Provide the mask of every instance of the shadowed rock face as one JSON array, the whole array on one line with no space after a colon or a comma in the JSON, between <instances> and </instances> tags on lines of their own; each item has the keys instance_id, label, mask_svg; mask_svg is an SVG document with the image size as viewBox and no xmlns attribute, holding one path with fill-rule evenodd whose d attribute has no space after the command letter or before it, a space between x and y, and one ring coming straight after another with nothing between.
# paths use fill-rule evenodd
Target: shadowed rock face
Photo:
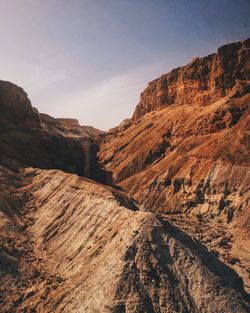
<instances>
[{"instance_id":1,"label":"shadowed rock face","mask_svg":"<svg viewBox=\"0 0 250 313\"><path fill-rule=\"evenodd\" d=\"M6 282L0 285L2 312L18 312L29 310L40 312L155 312L248 312L247 301L241 280L236 273L220 262L214 255L181 231L167 222L151 213L139 211L137 204L120 192L77 176L55 171L27 169L19 176L1 167L0 184L5 193L0 195L6 205L1 207L0 241L1 245L0 257L3 261L0 268L2 280Z\"/></svg>"},{"instance_id":2,"label":"shadowed rock face","mask_svg":"<svg viewBox=\"0 0 250 313\"><path fill-rule=\"evenodd\" d=\"M250 38L244 41L223 46L216 53L203 58L195 58L192 62L185 66L173 70L169 73L163 75L159 78L149 83L146 89L142 92L140 101L136 108L133 118L134 121L137 121L148 112L158 110L171 105L186 104L203 106L208 105L229 94L237 83L238 80L242 82L250 80ZM249 85L244 88L250 90ZM244 89L240 92L245 92Z\"/></svg>"},{"instance_id":3,"label":"shadowed rock face","mask_svg":"<svg viewBox=\"0 0 250 313\"><path fill-rule=\"evenodd\" d=\"M32 108L30 101L27 96L27 95L23 89L9 82L4 81L0 81L0 124L1 130L10 130L10 128L15 126L26 127L40 127L39 115L37 111Z\"/></svg>"},{"instance_id":4,"label":"shadowed rock face","mask_svg":"<svg viewBox=\"0 0 250 313\"><path fill-rule=\"evenodd\" d=\"M56 119L48 115L42 114L32 107L27 95L22 88L8 82L0 81L0 164L14 170L24 167L30 166L42 168L52 168L61 169L67 172L76 173L82 176L86 176L104 182L108 182L108 176L99 164L96 155L98 149L97 142L97 138L102 132L90 127L85 126L80 126L77 120L69 119Z\"/></svg>"}]
</instances>

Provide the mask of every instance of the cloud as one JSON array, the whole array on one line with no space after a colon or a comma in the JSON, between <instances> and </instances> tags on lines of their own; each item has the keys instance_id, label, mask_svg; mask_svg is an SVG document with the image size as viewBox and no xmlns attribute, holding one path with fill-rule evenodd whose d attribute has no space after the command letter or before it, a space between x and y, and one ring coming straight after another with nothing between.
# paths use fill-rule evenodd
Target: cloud
<instances>
[{"instance_id":1,"label":"cloud","mask_svg":"<svg viewBox=\"0 0 250 313\"><path fill-rule=\"evenodd\" d=\"M51 99L46 105L41 105L42 109L53 116L60 117L77 117L82 125L90 124L101 129L107 129L117 125L119 123L124 119L131 117L136 105L139 101L140 92L145 88L147 83L162 73L162 66L159 64L151 64L153 65L148 65L111 77L96 84L87 89L82 86L81 85L71 91L69 90L62 91L60 95L50 103Z\"/></svg>"},{"instance_id":2,"label":"cloud","mask_svg":"<svg viewBox=\"0 0 250 313\"><path fill-rule=\"evenodd\" d=\"M52 87L57 83L64 81L67 77L66 73L63 70L57 71L47 68L44 66L39 66L38 64L34 64L23 62L22 63L14 62L10 65L9 63L8 65L1 62L1 79L10 81L23 87L26 91L31 92L35 94L40 92L44 92L48 87Z\"/></svg>"}]
</instances>

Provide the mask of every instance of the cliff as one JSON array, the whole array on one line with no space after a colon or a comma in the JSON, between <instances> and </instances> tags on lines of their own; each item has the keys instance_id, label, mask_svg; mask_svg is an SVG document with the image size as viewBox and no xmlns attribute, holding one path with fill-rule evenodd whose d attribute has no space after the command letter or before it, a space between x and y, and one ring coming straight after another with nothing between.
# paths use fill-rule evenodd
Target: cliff
<instances>
[{"instance_id":1,"label":"cliff","mask_svg":"<svg viewBox=\"0 0 250 313\"><path fill-rule=\"evenodd\" d=\"M238 84L243 86L241 93L249 91L249 86L244 86L246 81L250 81L250 38L243 41L226 45L220 47L216 53L203 58L196 58L190 63L185 66L177 68L155 80L149 83L147 87L142 93L140 99L133 116L133 120L136 121L149 112L161 109L168 106L175 105L181 105L185 104L192 105L205 106L231 93L233 88Z\"/></svg>"},{"instance_id":2,"label":"cliff","mask_svg":"<svg viewBox=\"0 0 250 313\"><path fill-rule=\"evenodd\" d=\"M99 136L102 132L90 127L79 125L78 121L74 119L57 119L45 114L40 114L37 109L33 108L27 95L23 89L9 82L0 81L0 154L1 152L0 164L11 169L16 171L20 168L32 166L40 168L51 169L56 168L72 173L76 173L82 176L90 177L103 182L109 182L109 174L104 171L98 161L96 156L98 149L97 141Z\"/></svg>"},{"instance_id":3,"label":"cliff","mask_svg":"<svg viewBox=\"0 0 250 313\"><path fill-rule=\"evenodd\" d=\"M40 127L40 121L38 112L32 108L30 101L27 96L24 90L16 85L6 81L0 81L0 124L1 130L8 129L13 126L19 125L21 127Z\"/></svg>"},{"instance_id":4,"label":"cliff","mask_svg":"<svg viewBox=\"0 0 250 313\"><path fill-rule=\"evenodd\" d=\"M244 278L246 288L249 288L249 276L246 270L249 266L250 254L246 253L244 247L250 245L249 236L250 232L249 223L249 201L250 197L249 190L250 147L249 143L250 133L250 123L249 106L250 102L249 75L249 40L242 42L225 46L219 49L218 53L201 59L197 59L191 64L173 71L169 74L165 75L151 83L142 94L141 101L137 107L132 122L125 128L121 128L107 134L102 141L99 156L101 161L107 170L112 172L114 182L142 205L146 211L156 212L168 216L177 216L177 225L181 215L185 217L181 227L187 231L188 220L194 217L201 221L223 225L225 232L232 232L235 236L227 253L219 247L215 247L218 257L229 265L233 257L237 259L233 266ZM206 82L206 88L201 90L195 87L198 81ZM195 227L189 231L195 236L198 228ZM190 79L197 72L197 80ZM168 95L162 103L162 94ZM206 65L210 64L209 71L205 71ZM163 80L169 82L162 85ZM185 93L183 88L185 84Z\"/></svg>"},{"instance_id":5,"label":"cliff","mask_svg":"<svg viewBox=\"0 0 250 313\"><path fill-rule=\"evenodd\" d=\"M124 121L106 134L89 126L81 126L76 119L59 119L40 113L32 107L26 93L19 87L7 82L0 82L0 312L52 312L155 313L214 313L244 313L249 312L250 261L249 194L250 143L249 40L221 47L216 54L200 59L196 59L187 66L174 70L151 83L143 93L132 119ZM115 188L107 185L111 173Z\"/></svg>"}]
</instances>

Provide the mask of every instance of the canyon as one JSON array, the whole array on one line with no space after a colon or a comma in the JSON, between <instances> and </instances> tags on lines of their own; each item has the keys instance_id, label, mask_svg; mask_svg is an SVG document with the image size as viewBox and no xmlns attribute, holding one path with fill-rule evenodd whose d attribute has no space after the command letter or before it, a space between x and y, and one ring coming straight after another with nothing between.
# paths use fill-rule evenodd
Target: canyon
<instances>
[{"instance_id":1,"label":"canyon","mask_svg":"<svg viewBox=\"0 0 250 313\"><path fill-rule=\"evenodd\" d=\"M40 113L31 104L24 90L10 82L0 81L0 304L1 312L104 312L123 313L245 312L249 311L250 271L250 190L250 118L249 114L250 92L250 38L243 41L222 46L216 53L203 58L195 58L187 65L173 70L148 84L142 94L133 116L106 133L89 126L81 126L76 119L56 118Z\"/></svg>"}]
</instances>

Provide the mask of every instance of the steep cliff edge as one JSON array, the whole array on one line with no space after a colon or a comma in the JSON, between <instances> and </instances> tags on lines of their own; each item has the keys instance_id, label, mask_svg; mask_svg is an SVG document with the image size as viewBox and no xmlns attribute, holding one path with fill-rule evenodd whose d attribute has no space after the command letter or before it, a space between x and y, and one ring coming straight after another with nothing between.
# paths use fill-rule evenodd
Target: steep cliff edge
<instances>
[{"instance_id":1,"label":"steep cliff edge","mask_svg":"<svg viewBox=\"0 0 250 313\"><path fill-rule=\"evenodd\" d=\"M6 129L10 131L10 128L15 126L26 127L40 127L40 121L38 111L32 108L31 103L27 96L26 92L20 87L12 83L5 81L0 81L0 123L1 131Z\"/></svg>"},{"instance_id":2,"label":"steep cliff edge","mask_svg":"<svg viewBox=\"0 0 250 313\"><path fill-rule=\"evenodd\" d=\"M250 203L249 187L250 183L249 169L250 165L250 121L249 106L250 102L249 77L249 40L222 47L217 54L194 61L192 66L183 67L163 76L169 78L168 89L160 84L163 78L156 80L143 92L142 100L136 110L133 119L126 126L106 135L101 145L99 156L106 169L112 172L114 182L135 199L147 210L164 214L186 216L181 226L186 232L185 223L194 216L201 220L210 221L232 231L236 239L229 250L234 252L235 263L245 280L246 289L250 287L249 273L245 270L249 267ZM199 74L199 80L205 81L210 87L203 92L192 86L183 90L183 85L188 86L191 80L184 81L182 77L188 77L197 70ZM162 93L170 92L166 90L172 90L175 96L174 101L159 105ZM206 75L202 76L202 67L193 68L194 64L206 64L207 60L211 60L211 66ZM217 252L224 262L230 263L231 257L217 247ZM215 60L225 60L223 67L215 66ZM222 68L224 73L219 81L216 77ZM201 94L206 94L206 103L201 102ZM174 73L178 73L174 82L170 78ZM220 89L214 89L210 86L217 86L220 81ZM245 269L242 273L241 264Z\"/></svg>"},{"instance_id":3,"label":"steep cliff edge","mask_svg":"<svg viewBox=\"0 0 250 313\"><path fill-rule=\"evenodd\" d=\"M209 104L229 94L237 84L241 85L241 94L250 90L250 86L244 81L250 81L250 38L243 41L226 45L219 48L216 53L203 58L196 58L190 63L185 66L177 68L155 80L149 83L148 87L142 92L139 104L137 106L133 117L133 121L137 121L144 115L149 112L157 110L172 105L181 105L186 104L204 106Z\"/></svg>"},{"instance_id":4,"label":"steep cliff edge","mask_svg":"<svg viewBox=\"0 0 250 313\"><path fill-rule=\"evenodd\" d=\"M250 163L249 154L249 109L250 97L249 82L250 68L249 39L245 41L221 47L216 54L195 61L190 65L175 70L155 81L143 93L142 100L136 110L134 116L142 116L117 130L106 135L102 143L99 156L106 169L112 171L114 180L149 210L167 212L190 212L220 217L228 222L232 220L235 214L248 206L249 197L247 191L249 180L248 172ZM206 101L206 105L196 105L202 91L192 88L187 90L183 93L183 84L189 84L195 72L200 81L205 81L211 94ZM159 93L168 92L169 87L173 92L176 100L170 105L154 105L160 100ZM163 78L169 82L165 85L160 85ZM169 79L177 72L174 80ZM218 80L219 71L222 79ZM211 66L206 65L210 59ZM150 110L146 101L151 105ZM218 86L214 90L211 86ZM150 94L149 98L143 96Z\"/></svg>"}]
</instances>

